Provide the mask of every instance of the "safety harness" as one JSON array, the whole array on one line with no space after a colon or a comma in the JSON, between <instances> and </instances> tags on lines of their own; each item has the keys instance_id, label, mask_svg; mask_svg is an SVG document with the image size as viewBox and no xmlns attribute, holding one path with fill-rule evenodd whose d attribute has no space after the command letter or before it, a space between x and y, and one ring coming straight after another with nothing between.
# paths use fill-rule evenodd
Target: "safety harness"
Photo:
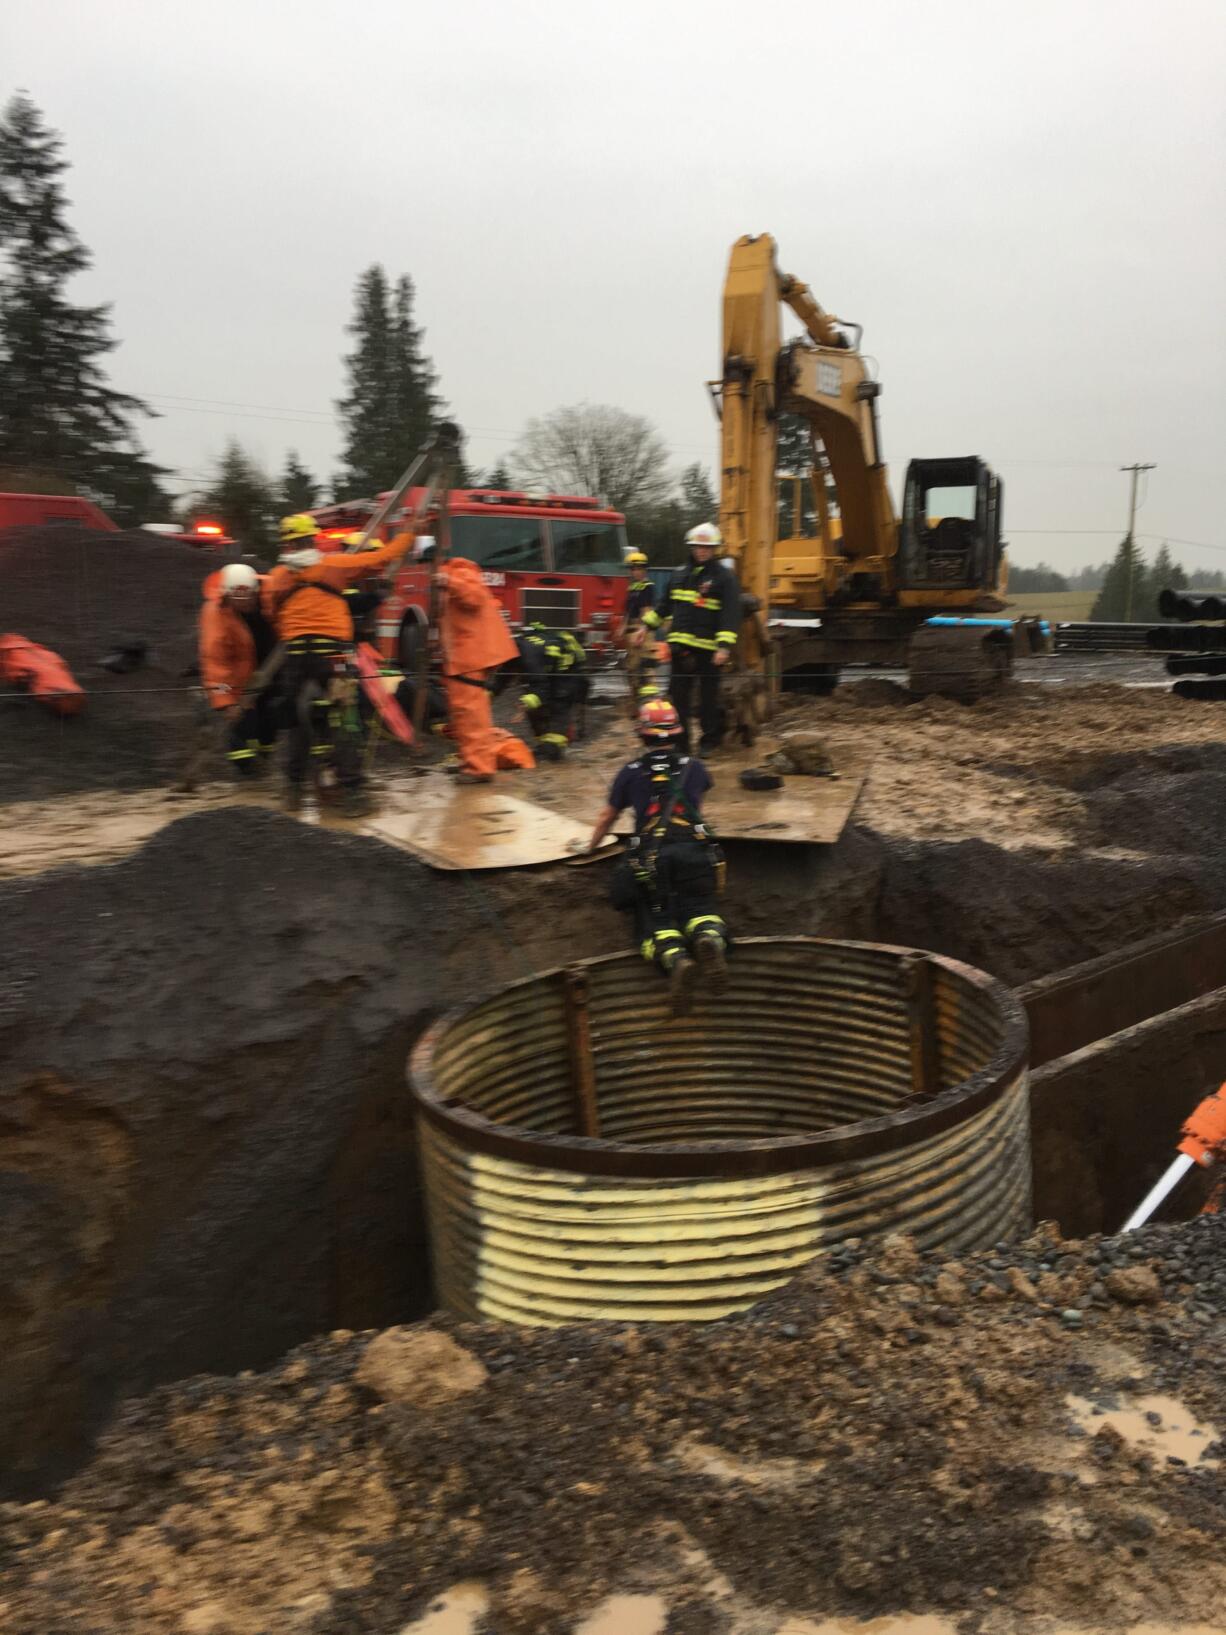
<instances>
[{"instance_id":1,"label":"safety harness","mask_svg":"<svg viewBox=\"0 0 1226 1635\"><path fill-rule=\"evenodd\" d=\"M656 869L660 849L671 841L695 840L711 848L711 860L715 871L717 891L722 893L725 874L725 858L712 830L695 808L683 788L684 775L691 759L668 750L657 750L645 756L642 763L651 780L652 793L641 828L631 840L629 850L632 868L636 878L652 894L654 906L659 906Z\"/></svg>"}]
</instances>

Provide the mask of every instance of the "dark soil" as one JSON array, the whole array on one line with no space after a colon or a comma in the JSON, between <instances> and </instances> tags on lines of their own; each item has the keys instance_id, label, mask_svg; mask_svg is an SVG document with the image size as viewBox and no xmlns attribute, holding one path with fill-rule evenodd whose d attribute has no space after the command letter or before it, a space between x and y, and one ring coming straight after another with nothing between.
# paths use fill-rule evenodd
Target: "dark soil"
<instances>
[{"instance_id":1,"label":"dark soil","mask_svg":"<svg viewBox=\"0 0 1226 1635\"><path fill-rule=\"evenodd\" d=\"M1162 850L1127 858L1003 849L977 839L952 842L891 842L885 846L886 867L877 923L881 939L952 955L1014 985L1110 951L1174 925L1187 917L1226 907L1226 856L1203 858ZM1197 793L1210 802L1218 800L1212 781Z\"/></svg>"},{"instance_id":2,"label":"dark soil","mask_svg":"<svg viewBox=\"0 0 1226 1635\"><path fill-rule=\"evenodd\" d=\"M436 1012L538 970L628 946L628 926L606 903L607 865L479 876L439 872L373 841L317 830L253 808L225 808L178 820L122 864L65 870L0 884L0 1314L0 1486L42 1482L72 1461L115 1398L186 1373L260 1366L314 1332L397 1322L429 1309L428 1276L404 1068L414 1036ZM864 935L871 929L876 853L853 841L809 859L803 878L782 867L777 848L761 867L759 884L743 869L728 902L742 930Z\"/></svg>"},{"instance_id":3,"label":"dark soil","mask_svg":"<svg viewBox=\"0 0 1226 1635\"><path fill-rule=\"evenodd\" d=\"M127 1405L93 1461L53 1505L4 1509L6 1628L16 1635L170 1635L181 1631L377 1635L399 1630L453 1584L475 1581L489 1598L482 1635L565 1635L610 1592L658 1594L700 1628L775 1628L788 1613L863 1619L905 1612L957 1616L960 1634L1053 1626L1120 1631L1143 1619L1175 1625L1216 1615L1226 1583L1218 1542L1226 1482L1213 1429L1226 1424L1220 1348L1226 1332L1226 1223L1208 1220L1121 1239L1066 1243L1047 1233L956 1262L920 1258L899 1238L866 1260L852 1243L742 1318L705 1327L517 1329L439 1322L381 1340L342 1333L304 1347L262 1377L193 1380ZM1149 1393L1169 1393L1202 1422L1200 1438L1173 1455L1159 1437L1172 1411L1146 1409ZM1121 1433L1101 1411L1132 1407L1143 1441Z\"/></svg>"},{"instance_id":4,"label":"dark soil","mask_svg":"<svg viewBox=\"0 0 1226 1635\"><path fill-rule=\"evenodd\" d=\"M85 711L73 719L58 718L28 699L0 699L0 803L97 788L134 789L172 780L179 774L190 751L197 624L203 579L226 561L225 556L138 531L106 534L67 526L0 530L0 627L58 651L88 695ZM142 639L149 647L147 666L128 675L115 675L98 665L119 642Z\"/></svg>"}]
</instances>

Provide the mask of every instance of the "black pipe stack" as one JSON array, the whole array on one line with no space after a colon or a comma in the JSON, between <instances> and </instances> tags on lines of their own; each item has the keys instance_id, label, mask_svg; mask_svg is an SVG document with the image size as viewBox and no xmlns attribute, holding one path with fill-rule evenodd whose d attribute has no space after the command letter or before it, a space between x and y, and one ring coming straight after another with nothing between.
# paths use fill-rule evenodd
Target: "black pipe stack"
<instances>
[{"instance_id":1,"label":"black pipe stack","mask_svg":"<svg viewBox=\"0 0 1226 1635\"><path fill-rule=\"evenodd\" d=\"M1147 646L1168 653L1166 668L1168 674L1181 678L1175 681L1172 690L1177 696L1198 701L1218 701L1226 699L1226 622L1226 597L1215 594L1198 595L1168 588L1159 595L1159 612L1164 619L1181 622L1187 628L1155 627L1147 632Z\"/></svg>"}]
</instances>

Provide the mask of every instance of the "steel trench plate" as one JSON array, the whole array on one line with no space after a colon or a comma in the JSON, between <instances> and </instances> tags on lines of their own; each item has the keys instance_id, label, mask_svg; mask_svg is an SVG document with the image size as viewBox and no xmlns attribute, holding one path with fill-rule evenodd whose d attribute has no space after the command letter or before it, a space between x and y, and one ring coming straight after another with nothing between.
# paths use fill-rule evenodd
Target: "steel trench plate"
<instances>
[{"instance_id":1,"label":"steel trench plate","mask_svg":"<svg viewBox=\"0 0 1226 1635\"><path fill-rule=\"evenodd\" d=\"M719 838L777 842L830 844L838 839L853 811L869 770L869 755L837 748L829 750L836 776L786 775L780 790L748 791L738 782L741 771L761 764L774 745L770 737L754 748L716 753L708 763L715 784L704 805Z\"/></svg>"}]
</instances>

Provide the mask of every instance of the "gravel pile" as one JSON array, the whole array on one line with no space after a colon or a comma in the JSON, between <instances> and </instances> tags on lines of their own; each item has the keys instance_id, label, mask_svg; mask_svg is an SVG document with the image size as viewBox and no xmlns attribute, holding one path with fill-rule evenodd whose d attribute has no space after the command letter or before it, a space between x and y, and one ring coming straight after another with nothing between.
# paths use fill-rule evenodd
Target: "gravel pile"
<instances>
[{"instance_id":1,"label":"gravel pile","mask_svg":"<svg viewBox=\"0 0 1226 1635\"><path fill-rule=\"evenodd\" d=\"M172 779L180 772L190 747L185 738L193 721L190 672L196 661L196 627L204 578L227 560L219 554L141 532L102 533L68 526L0 530L0 629L19 633L60 653L89 697L82 716L65 721L26 700L0 700L0 801L21 800L100 787L132 790ZM148 664L129 675L114 675L98 663L125 640L148 643Z\"/></svg>"},{"instance_id":2,"label":"gravel pile","mask_svg":"<svg viewBox=\"0 0 1226 1635\"><path fill-rule=\"evenodd\" d=\"M645 1629L722 1634L780 1629L788 1616L873 1618L909 1611L961 1635L1070 1627L1120 1631L1145 1621L1210 1622L1226 1593L1220 1538L1226 1394L1219 1365L1226 1326L1226 1222L1204 1218L1189 1226L1067 1244L1050 1231L958 1261L919 1257L905 1238L869 1254L850 1244L743 1318L706 1327L515 1329L437 1321L376 1335L339 1333L299 1349L267 1375L195 1379L127 1405L91 1464L50 1504L3 1507L3 1627L17 1635L309 1632L313 1635L391 1635L462 1583L484 1613L455 1626L494 1635L564 1635L613 1594L657 1597L663 1614Z\"/></svg>"}]
</instances>

